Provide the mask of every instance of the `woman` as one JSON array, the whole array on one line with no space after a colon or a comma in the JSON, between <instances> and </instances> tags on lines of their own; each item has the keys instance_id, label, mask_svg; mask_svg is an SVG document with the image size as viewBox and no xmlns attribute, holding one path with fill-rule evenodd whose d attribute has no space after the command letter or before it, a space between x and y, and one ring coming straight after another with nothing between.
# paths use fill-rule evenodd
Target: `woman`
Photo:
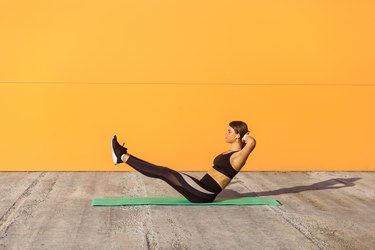
<instances>
[{"instance_id":1,"label":"woman","mask_svg":"<svg viewBox=\"0 0 375 250\"><path fill-rule=\"evenodd\" d=\"M225 141L230 144L229 150L217 156L214 160L214 166L199 180L187 174L178 172L167 167L154 165L154 164L147 162L127 153L127 148L119 144L115 135L112 140L112 154L114 164L126 163L141 173L149 177L161 179L166 182L191 202L212 202L216 197L229 183L245 164L248 157L256 145L256 141L253 137L249 136L250 132L245 122L240 121L230 122L225 135Z\"/></svg>"}]
</instances>

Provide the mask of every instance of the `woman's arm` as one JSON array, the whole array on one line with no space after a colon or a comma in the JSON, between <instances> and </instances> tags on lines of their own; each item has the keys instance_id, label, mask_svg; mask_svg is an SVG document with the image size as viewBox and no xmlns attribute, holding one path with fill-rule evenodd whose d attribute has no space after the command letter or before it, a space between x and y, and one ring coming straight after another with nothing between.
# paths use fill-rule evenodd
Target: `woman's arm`
<instances>
[{"instance_id":1,"label":"woman's arm","mask_svg":"<svg viewBox=\"0 0 375 250\"><path fill-rule=\"evenodd\" d=\"M248 157L255 147L256 146L256 142L255 138L251 137L252 136L247 136L246 141L246 145L238 152L234 154L233 153L233 157L231 157L231 163L234 168L239 171L245 164Z\"/></svg>"}]
</instances>

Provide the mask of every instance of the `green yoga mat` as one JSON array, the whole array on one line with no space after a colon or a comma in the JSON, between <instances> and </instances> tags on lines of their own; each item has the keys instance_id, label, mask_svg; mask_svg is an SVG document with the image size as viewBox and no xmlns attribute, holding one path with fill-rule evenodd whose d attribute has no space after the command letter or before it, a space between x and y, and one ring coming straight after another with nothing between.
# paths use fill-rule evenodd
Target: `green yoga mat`
<instances>
[{"instance_id":1,"label":"green yoga mat","mask_svg":"<svg viewBox=\"0 0 375 250\"><path fill-rule=\"evenodd\" d=\"M183 197L122 197L120 198L98 198L92 200L92 206L125 206L148 205L173 205L192 206L223 205L262 205L277 206L281 205L278 201L271 198L255 197L217 197L214 202L204 203L193 203L189 201Z\"/></svg>"}]
</instances>

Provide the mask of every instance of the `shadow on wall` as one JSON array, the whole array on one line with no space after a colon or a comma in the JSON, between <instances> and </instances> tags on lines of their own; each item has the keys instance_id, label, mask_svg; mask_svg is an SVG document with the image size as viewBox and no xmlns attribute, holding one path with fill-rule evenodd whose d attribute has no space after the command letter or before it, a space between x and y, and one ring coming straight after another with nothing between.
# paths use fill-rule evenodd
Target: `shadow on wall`
<instances>
[{"instance_id":1,"label":"shadow on wall","mask_svg":"<svg viewBox=\"0 0 375 250\"><path fill-rule=\"evenodd\" d=\"M229 189L225 189L216 197L246 197L265 196L285 194L292 193L298 193L306 191L320 190L329 189L336 189L348 187L355 186L354 182L362 178L335 178L313 184L312 185L300 186L285 188L269 191L256 192L240 193L234 190ZM237 180L231 183L240 183L242 182ZM337 184L341 184L338 187Z\"/></svg>"}]
</instances>

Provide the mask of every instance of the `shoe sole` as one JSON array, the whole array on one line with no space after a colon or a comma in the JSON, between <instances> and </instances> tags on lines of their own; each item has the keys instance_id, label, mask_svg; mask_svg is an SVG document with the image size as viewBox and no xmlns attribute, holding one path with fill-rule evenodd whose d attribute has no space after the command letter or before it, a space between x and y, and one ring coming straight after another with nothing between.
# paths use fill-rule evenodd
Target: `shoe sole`
<instances>
[{"instance_id":1,"label":"shoe sole","mask_svg":"<svg viewBox=\"0 0 375 250\"><path fill-rule=\"evenodd\" d=\"M111 147L112 153L113 163L116 165L118 161L118 159L114 151L113 146L113 142L114 136L113 139L111 141Z\"/></svg>"}]
</instances>

